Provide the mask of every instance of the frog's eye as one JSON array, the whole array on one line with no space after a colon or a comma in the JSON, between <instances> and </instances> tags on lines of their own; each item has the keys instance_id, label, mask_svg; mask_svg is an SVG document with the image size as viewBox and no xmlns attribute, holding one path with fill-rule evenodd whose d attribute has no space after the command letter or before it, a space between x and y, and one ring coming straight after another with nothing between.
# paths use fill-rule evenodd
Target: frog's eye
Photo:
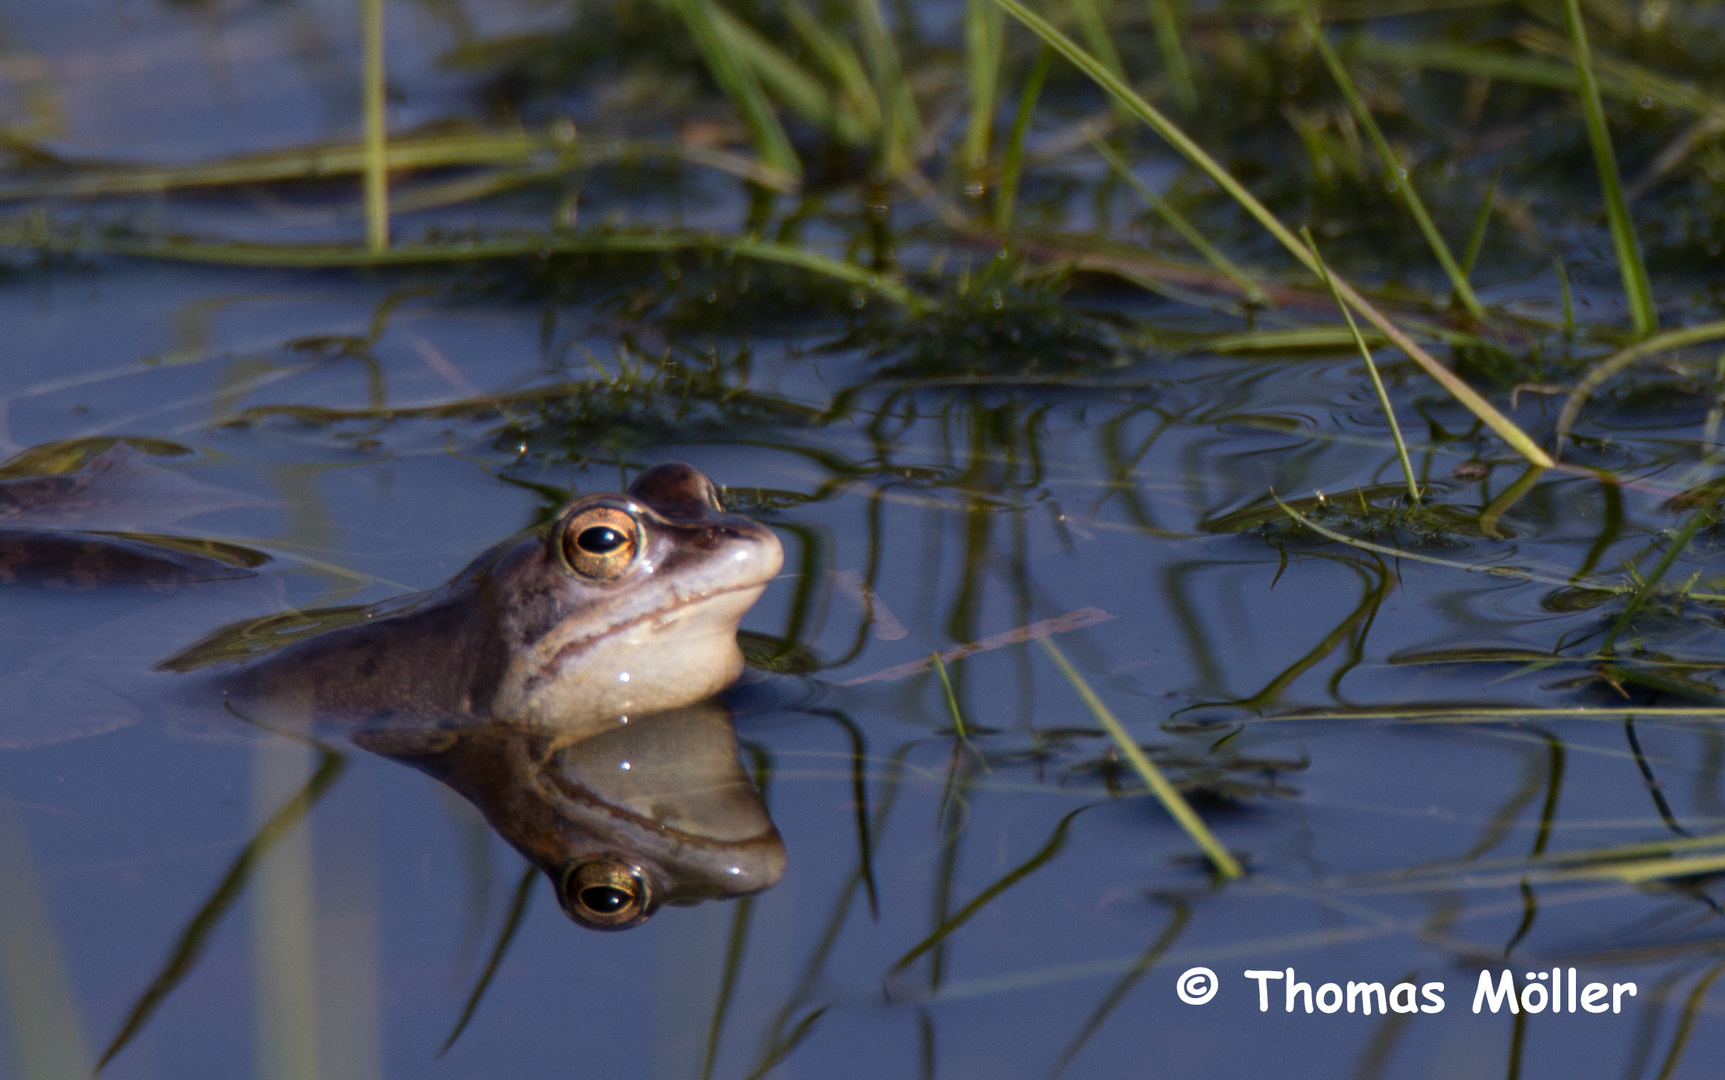
<instances>
[{"instance_id":1,"label":"frog's eye","mask_svg":"<svg viewBox=\"0 0 1725 1080\"><path fill-rule=\"evenodd\" d=\"M609 930L627 929L647 919L650 893L646 880L636 868L617 860L599 860L571 866L564 874L559 890L559 899L570 917L590 927Z\"/></svg>"},{"instance_id":2,"label":"frog's eye","mask_svg":"<svg viewBox=\"0 0 1725 1080\"><path fill-rule=\"evenodd\" d=\"M629 514L611 507L594 507L572 517L565 525L562 538L562 549L565 561L579 575L601 581L611 581L620 578L633 562L640 546L639 526Z\"/></svg>"}]
</instances>

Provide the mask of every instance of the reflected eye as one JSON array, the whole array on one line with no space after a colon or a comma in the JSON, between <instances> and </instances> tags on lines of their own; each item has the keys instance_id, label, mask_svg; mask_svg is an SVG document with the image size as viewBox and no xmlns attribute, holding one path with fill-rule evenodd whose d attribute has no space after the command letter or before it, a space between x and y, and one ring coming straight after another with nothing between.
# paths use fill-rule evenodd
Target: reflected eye
<instances>
[{"instance_id":1,"label":"reflected eye","mask_svg":"<svg viewBox=\"0 0 1725 1080\"><path fill-rule=\"evenodd\" d=\"M640 545L638 524L629 514L611 507L594 507L571 518L563 530L562 549L565 561L577 574L600 581L612 581L622 576L633 562Z\"/></svg>"},{"instance_id":2,"label":"reflected eye","mask_svg":"<svg viewBox=\"0 0 1725 1080\"><path fill-rule=\"evenodd\" d=\"M597 929L625 929L641 923L647 917L650 895L646 880L634 867L617 860L600 860L572 866L565 874L559 891L564 910L576 921Z\"/></svg>"}]
</instances>

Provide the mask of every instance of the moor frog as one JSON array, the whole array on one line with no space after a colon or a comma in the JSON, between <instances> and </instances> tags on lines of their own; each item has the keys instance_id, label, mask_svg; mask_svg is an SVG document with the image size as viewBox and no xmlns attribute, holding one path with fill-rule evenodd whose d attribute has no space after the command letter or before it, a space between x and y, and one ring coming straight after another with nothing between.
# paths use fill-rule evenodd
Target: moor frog
<instances>
[{"instance_id":1,"label":"moor frog","mask_svg":"<svg viewBox=\"0 0 1725 1080\"><path fill-rule=\"evenodd\" d=\"M770 529L724 511L714 484L691 466L671 462L643 472L626 492L577 497L543 525L494 545L441 588L368 607L270 616L227 627L160 665L165 671L201 670L175 694L218 700L224 712L258 727L300 737L338 736L437 776L478 806L498 832L551 878L565 911L585 925L611 929L638 925L660 905L751 893L775 884L785 865L782 843L740 764L728 714L712 700L743 673L737 625L782 565L782 549ZM98 454L72 475L0 480L0 579L43 584L211 582L251 572L226 550L188 550L189 540L64 529L87 519L58 510L67 500L103 503L116 478L147 476L122 446Z\"/></svg>"}]
</instances>

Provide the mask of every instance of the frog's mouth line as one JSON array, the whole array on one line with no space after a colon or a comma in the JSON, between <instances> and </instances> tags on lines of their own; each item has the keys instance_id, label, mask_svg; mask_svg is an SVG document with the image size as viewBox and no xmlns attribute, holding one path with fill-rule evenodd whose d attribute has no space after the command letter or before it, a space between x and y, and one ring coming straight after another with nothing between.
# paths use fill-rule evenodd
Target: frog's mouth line
<instances>
[{"instance_id":1,"label":"frog's mouth line","mask_svg":"<svg viewBox=\"0 0 1725 1080\"><path fill-rule=\"evenodd\" d=\"M763 590L773 578L765 578L758 582L715 590L683 598L677 603L640 614L563 645L550 657L549 666L557 667L595 645L634 628L660 620L668 620L724 597L738 593Z\"/></svg>"}]
</instances>

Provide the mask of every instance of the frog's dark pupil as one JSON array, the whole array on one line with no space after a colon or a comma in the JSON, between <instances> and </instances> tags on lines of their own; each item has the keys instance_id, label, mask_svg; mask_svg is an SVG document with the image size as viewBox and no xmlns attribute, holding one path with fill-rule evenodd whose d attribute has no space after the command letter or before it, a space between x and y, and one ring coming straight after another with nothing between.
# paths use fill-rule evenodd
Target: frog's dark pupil
<instances>
[{"instance_id":1,"label":"frog's dark pupil","mask_svg":"<svg viewBox=\"0 0 1725 1080\"><path fill-rule=\"evenodd\" d=\"M577 538L577 544L582 550L594 554L608 554L624 546L627 542L625 535L618 530L605 526L595 526L583 530Z\"/></svg>"},{"instance_id":2,"label":"frog's dark pupil","mask_svg":"<svg viewBox=\"0 0 1725 1080\"><path fill-rule=\"evenodd\" d=\"M632 899L629 894L618 888L607 886L591 886L581 891L580 896L582 903L589 909L602 914L614 914L628 905Z\"/></svg>"}]
</instances>

